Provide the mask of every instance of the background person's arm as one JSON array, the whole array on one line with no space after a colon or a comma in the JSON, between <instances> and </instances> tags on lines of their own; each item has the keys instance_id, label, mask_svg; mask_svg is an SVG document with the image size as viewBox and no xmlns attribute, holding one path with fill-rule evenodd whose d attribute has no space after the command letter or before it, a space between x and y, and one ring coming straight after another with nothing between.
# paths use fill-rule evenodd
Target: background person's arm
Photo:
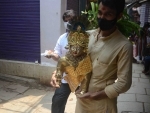
<instances>
[{"instance_id":1,"label":"background person's arm","mask_svg":"<svg viewBox=\"0 0 150 113\"><path fill-rule=\"evenodd\" d=\"M50 50L49 49L50 52L51 53L45 56L47 58L51 58L55 61L58 61L60 57L60 56Z\"/></svg>"}]
</instances>

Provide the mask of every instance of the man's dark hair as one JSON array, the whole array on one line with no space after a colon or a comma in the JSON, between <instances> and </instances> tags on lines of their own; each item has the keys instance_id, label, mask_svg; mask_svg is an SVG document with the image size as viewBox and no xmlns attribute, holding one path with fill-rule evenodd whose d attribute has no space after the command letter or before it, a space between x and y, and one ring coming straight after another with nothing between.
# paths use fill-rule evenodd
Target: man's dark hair
<instances>
[{"instance_id":1,"label":"man's dark hair","mask_svg":"<svg viewBox=\"0 0 150 113\"><path fill-rule=\"evenodd\" d=\"M117 15L123 12L125 5L125 0L98 0L98 4L100 4L102 1L102 4L114 10L116 10L117 14Z\"/></svg>"},{"instance_id":2,"label":"man's dark hair","mask_svg":"<svg viewBox=\"0 0 150 113\"><path fill-rule=\"evenodd\" d=\"M150 23L149 22L145 22L143 28L149 28L150 27Z\"/></svg>"},{"instance_id":3,"label":"man's dark hair","mask_svg":"<svg viewBox=\"0 0 150 113\"><path fill-rule=\"evenodd\" d=\"M73 17L73 19L76 15L76 12L75 11L71 9L72 10L69 10L65 11L62 17L63 21L65 21L65 18L68 17Z\"/></svg>"}]
</instances>

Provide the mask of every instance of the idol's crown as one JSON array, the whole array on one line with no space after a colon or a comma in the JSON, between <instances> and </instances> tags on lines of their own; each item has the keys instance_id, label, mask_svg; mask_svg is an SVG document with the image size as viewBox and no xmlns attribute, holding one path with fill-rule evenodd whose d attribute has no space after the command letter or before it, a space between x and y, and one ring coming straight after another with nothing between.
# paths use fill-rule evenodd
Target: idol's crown
<instances>
[{"instance_id":1,"label":"idol's crown","mask_svg":"<svg viewBox=\"0 0 150 113\"><path fill-rule=\"evenodd\" d=\"M85 32L86 30L87 23L85 17L79 16L81 17L77 17L72 23L71 22L72 28L70 31L68 38L68 43L69 47L70 45L74 45L78 44L78 45L87 49L89 40L89 35Z\"/></svg>"}]
</instances>

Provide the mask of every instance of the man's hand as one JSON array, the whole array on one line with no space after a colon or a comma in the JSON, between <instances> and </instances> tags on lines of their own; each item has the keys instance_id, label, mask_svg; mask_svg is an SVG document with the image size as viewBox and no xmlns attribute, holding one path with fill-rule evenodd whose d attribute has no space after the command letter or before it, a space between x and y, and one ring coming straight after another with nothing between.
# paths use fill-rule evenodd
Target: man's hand
<instances>
[{"instance_id":1,"label":"man's hand","mask_svg":"<svg viewBox=\"0 0 150 113\"><path fill-rule=\"evenodd\" d=\"M96 92L88 92L83 94L77 93L76 94L77 98L84 99L89 99L96 100L100 100L107 97L107 96L104 90Z\"/></svg>"},{"instance_id":2,"label":"man's hand","mask_svg":"<svg viewBox=\"0 0 150 113\"><path fill-rule=\"evenodd\" d=\"M55 75L56 71L54 71L51 78L50 83L51 86L54 87L58 88L61 87L57 84Z\"/></svg>"},{"instance_id":3,"label":"man's hand","mask_svg":"<svg viewBox=\"0 0 150 113\"><path fill-rule=\"evenodd\" d=\"M53 55L46 55L45 57L50 59L52 56Z\"/></svg>"},{"instance_id":4,"label":"man's hand","mask_svg":"<svg viewBox=\"0 0 150 113\"><path fill-rule=\"evenodd\" d=\"M75 95L80 94L81 90L80 88L77 88L76 92L75 90Z\"/></svg>"},{"instance_id":5,"label":"man's hand","mask_svg":"<svg viewBox=\"0 0 150 113\"><path fill-rule=\"evenodd\" d=\"M45 56L47 58L51 58L53 56L53 52L50 50L48 50Z\"/></svg>"},{"instance_id":6,"label":"man's hand","mask_svg":"<svg viewBox=\"0 0 150 113\"><path fill-rule=\"evenodd\" d=\"M88 92L83 94L77 93L76 94L77 98L84 99L91 99L91 97L90 92Z\"/></svg>"},{"instance_id":7,"label":"man's hand","mask_svg":"<svg viewBox=\"0 0 150 113\"><path fill-rule=\"evenodd\" d=\"M60 57L59 55L50 50L48 50L45 56L45 57L50 59L51 58L56 61L58 61Z\"/></svg>"}]
</instances>

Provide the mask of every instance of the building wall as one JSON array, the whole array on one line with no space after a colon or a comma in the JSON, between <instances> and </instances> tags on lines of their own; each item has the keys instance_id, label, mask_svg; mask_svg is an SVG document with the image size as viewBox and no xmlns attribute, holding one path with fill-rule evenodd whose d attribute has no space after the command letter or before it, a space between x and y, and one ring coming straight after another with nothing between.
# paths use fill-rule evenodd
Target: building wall
<instances>
[{"instance_id":1,"label":"building wall","mask_svg":"<svg viewBox=\"0 0 150 113\"><path fill-rule=\"evenodd\" d=\"M66 0L40 0L40 40L41 52L44 52L47 48L49 51L49 49L53 50L55 46L57 40L61 34L65 32L64 25L62 19L62 15L66 9ZM56 68L56 61L55 63L52 59L48 59L42 56L41 57L41 63L35 62L25 62L9 60L4 60L0 59L0 73L4 74L13 75L19 76L36 78L40 79L40 82L44 84L49 84L50 78L51 78L51 74Z\"/></svg>"},{"instance_id":2,"label":"building wall","mask_svg":"<svg viewBox=\"0 0 150 113\"><path fill-rule=\"evenodd\" d=\"M54 67L46 66L38 64L26 62L16 61L4 60L0 60L0 73L1 73L0 75L7 74L5 75L15 76L19 76L23 77L32 78L39 79L41 84L44 84L51 85L49 84L50 80L52 74L51 74L55 69Z\"/></svg>"},{"instance_id":3,"label":"building wall","mask_svg":"<svg viewBox=\"0 0 150 113\"><path fill-rule=\"evenodd\" d=\"M57 40L61 34L65 32L64 25L62 19L62 15L66 9L66 0L40 0L40 22L41 44L41 53L45 51L46 50L53 50L57 41ZM56 66L56 62L51 59L48 59L42 56L41 59L41 64L43 65Z\"/></svg>"}]
</instances>

